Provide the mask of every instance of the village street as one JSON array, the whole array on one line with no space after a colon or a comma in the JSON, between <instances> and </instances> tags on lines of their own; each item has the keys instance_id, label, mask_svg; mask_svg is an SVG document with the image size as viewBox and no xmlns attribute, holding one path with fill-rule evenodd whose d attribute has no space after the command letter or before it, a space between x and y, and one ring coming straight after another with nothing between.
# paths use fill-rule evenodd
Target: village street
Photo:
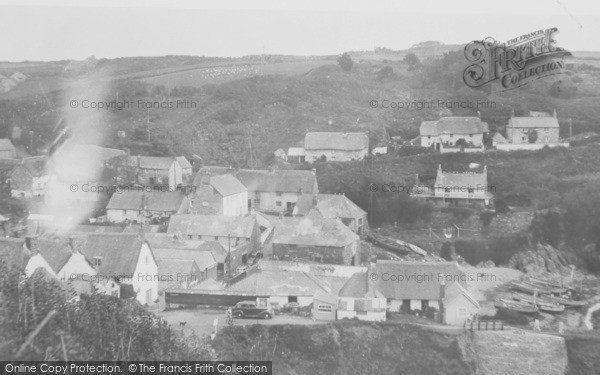
<instances>
[{"instance_id":1,"label":"village street","mask_svg":"<svg viewBox=\"0 0 600 375\"><path fill-rule=\"evenodd\" d=\"M187 334L193 333L200 337L210 336L213 331L213 326L215 319L218 319L218 331L227 326L226 315L224 310L210 309L199 309L178 309L157 311L156 314L167 321L173 328L180 330ZM271 319L234 319L234 326L242 326L256 324L272 325L289 324L307 325L314 324L324 324L328 322L324 321L315 321L306 317L289 315L276 315ZM180 325L184 321L185 325Z\"/></svg>"}]
</instances>

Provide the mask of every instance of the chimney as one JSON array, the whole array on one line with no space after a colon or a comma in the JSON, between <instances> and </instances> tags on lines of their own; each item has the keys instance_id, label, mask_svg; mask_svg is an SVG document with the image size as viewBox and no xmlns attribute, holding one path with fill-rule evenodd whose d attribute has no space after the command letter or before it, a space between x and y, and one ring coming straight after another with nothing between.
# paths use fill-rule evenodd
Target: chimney
<instances>
[{"instance_id":1,"label":"chimney","mask_svg":"<svg viewBox=\"0 0 600 375\"><path fill-rule=\"evenodd\" d=\"M315 207L317 206L318 202L317 196L315 193L312 198L312 206Z\"/></svg>"},{"instance_id":2,"label":"chimney","mask_svg":"<svg viewBox=\"0 0 600 375\"><path fill-rule=\"evenodd\" d=\"M556 118L557 118L557 113L556 108L554 108L553 113L553 117Z\"/></svg>"},{"instance_id":3,"label":"chimney","mask_svg":"<svg viewBox=\"0 0 600 375\"><path fill-rule=\"evenodd\" d=\"M510 118L513 118L515 115L514 109L511 109Z\"/></svg>"},{"instance_id":4,"label":"chimney","mask_svg":"<svg viewBox=\"0 0 600 375\"><path fill-rule=\"evenodd\" d=\"M415 174L415 186L419 186L420 183L419 178L419 174L417 174L419 173Z\"/></svg>"},{"instance_id":5,"label":"chimney","mask_svg":"<svg viewBox=\"0 0 600 375\"><path fill-rule=\"evenodd\" d=\"M479 111L477 111L477 114L478 118L481 118L481 112Z\"/></svg>"}]
</instances>

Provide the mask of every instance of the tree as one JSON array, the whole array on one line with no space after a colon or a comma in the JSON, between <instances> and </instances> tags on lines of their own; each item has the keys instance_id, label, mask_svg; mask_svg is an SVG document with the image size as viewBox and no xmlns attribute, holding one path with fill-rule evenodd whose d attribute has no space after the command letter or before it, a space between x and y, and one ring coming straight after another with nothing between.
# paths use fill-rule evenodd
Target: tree
<instances>
[{"instance_id":1,"label":"tree","mask_svg":"<svg viewBox=\"0 0 600 375\"><path fill-rule=\"evenodd\" d=\"M377 73L377 78L378 80L382 80L393 77L394 76L394 72L392 67L390 66L384 66L384 67L380 69Z\"/></svg>"},{"instance_id":2,"label":"tree","mask_svg":"<svg viewBox=\"0 0 600 375\"><path fill-rule=\"evenodd\" d=\"M538 134L536 130L531 130L528 134L528 142L532 144L536 142L538 138Z\"/></svg>"},{"instance_id":3,"label":"tree","mask_svg":"<svg viewBox=\"0 0 600 375\"><path fill-rule=\"evenodd\" d=\"M345 53L337 59L337 61L341 68L345 70L345 71L349 71L352 69L353 65L353 61L349 54Z\"/></svg>"},{"instance_id":4,"label":"tree","mask_svg":"<svg viewBox=\"0 0 600 375\"><path fill-rule=\"evenodd\" d=\"M468 146L468 142L463 138L461 138L456 141L455 145L459 147L464 148Z\"/></svg>"},{"instance_id":5,"label":"tree","mask_svg":"<svg viewBox=\"0 0 600 375\"><path fill-rule=\"evenodd\" d=\"M413 53L409 53L404 57L403 62L409 66L409 70L411 70L419 66L420 66L421 63L418 57Z\"/></svg>"}]
</instances>

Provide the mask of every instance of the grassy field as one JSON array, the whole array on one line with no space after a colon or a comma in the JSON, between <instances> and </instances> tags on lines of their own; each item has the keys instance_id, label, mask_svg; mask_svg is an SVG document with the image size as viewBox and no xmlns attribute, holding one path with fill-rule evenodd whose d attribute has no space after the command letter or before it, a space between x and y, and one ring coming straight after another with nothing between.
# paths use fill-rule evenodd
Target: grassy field
<instances>
[{"instance_id":1,"label":"grassy field","mask_svg":"<svg viewBox=\"0 0 600 375\"><path fill-rule=\"evenodd\" d=\"M294 61L262 64L258 63L242 63L229 65L217 66L200 67L172 73L162 74L140 79L144 82L154 85L161 85L167 87L189 86L194 87L199 87L209 84L216 84L238 79L259 75L300 75L320 66L333 63L331 61L325 60L307 60L303 61Z\"/></svg>"}]
</instances>

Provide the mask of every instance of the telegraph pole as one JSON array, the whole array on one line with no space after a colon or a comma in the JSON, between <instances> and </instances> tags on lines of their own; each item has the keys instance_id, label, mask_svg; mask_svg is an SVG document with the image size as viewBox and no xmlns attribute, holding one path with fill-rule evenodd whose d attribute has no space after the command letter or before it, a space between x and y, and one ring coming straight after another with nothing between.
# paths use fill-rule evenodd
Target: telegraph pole
<instances>
[{"instance_id":1,"label":"telegraph pole","mask_svg":"<svg viewBox=\"0 0 600 375\"><path fill-rule=\"evenodd\" d=\"M231 274L230 275L231 255L230 234L230 233L228 233L228 255L227 274L227 286L231 285L230 284Z\"/></svg>"}]
</instances>

